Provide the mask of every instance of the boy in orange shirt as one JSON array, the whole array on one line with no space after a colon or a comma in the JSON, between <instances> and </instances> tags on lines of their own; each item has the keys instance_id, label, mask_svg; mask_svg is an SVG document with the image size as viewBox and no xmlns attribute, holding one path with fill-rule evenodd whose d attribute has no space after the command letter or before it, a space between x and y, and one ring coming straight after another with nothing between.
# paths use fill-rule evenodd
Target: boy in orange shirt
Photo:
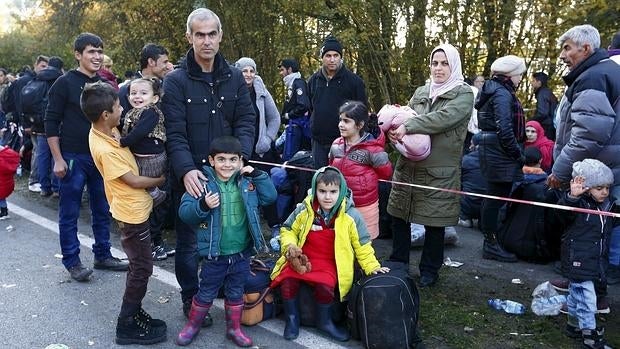
<instances>
[{"instance_id":1,"label":"boy in orange shirt","mask_svg":"<svg viewBox=\"0 0 620 349\"><path fill-rule=\"evenodd\" d=\"M153 263L151 255L149 217L154 202L144 188L161 185L164 181L164 176L155 178L140 176L135 159L128 148L122 148L119 143L120 135L117 129L122 111L116 91L108 84L100 82L85 85L80 100L80 105L83 112L92 124L89 134L89 146L95 165L103 177L105 192L109 204L112 217L117 221L121 235L121 244L128 257L129 265L125 290L116 329L116 344L151 344L165 341L167 329L164 321L153 318L142 309L141 303L146 293L148 281L153 269Z\"/></svg>"}]
</instances>

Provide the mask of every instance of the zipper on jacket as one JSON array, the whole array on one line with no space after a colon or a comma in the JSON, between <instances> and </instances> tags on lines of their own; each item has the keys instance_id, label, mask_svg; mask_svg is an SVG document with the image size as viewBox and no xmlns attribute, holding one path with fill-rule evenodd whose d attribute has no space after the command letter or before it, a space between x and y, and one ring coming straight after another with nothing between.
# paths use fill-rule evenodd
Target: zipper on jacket
<instances>
[{"instance_id":1,"label":"zipper on jacket","mask_svg":"<svg viewBox=\"0 0 620 349\"><path fill-rule=\"evenodd\" d=\"M211 221L210 228L210 236L209 253L209 259L210 259L214 256L212 256L213 238L213 215L210 216Z\"/></svg>"}]
</instances>

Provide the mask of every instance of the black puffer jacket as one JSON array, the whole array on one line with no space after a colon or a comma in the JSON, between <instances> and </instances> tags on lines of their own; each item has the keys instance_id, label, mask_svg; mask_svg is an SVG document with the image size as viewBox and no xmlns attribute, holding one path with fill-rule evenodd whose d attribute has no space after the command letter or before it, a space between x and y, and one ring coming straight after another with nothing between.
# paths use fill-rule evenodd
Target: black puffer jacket
<instances>
[{"instance_id":1,"label":"black puffer jacket","mask_svg":"<svg viewBox=\"0 0 620 349\"><path fill-rule=\"evenodd\" d=\"M185 64L167 75L164 81L164 95L162 99L161 109L165 116L165 121L167 141L166 146L174 175L177 180L181 180L186 173L208 164L209 147L212 140L225 135L237 137L241 143L243 157L249 159L253 150L256 117L249 92L240 70L228 65L220 52L214 57L213 82L209 83L194 57L194 50L190 49L187 54Z\"/></svg>"},{"instance_id":2,"label":"black puffer jacket","mask_svg":"<svg viewBox=\"0 0 620 349\"><path fill-rule=\"evenodd\" d=\"M617 223L613 217L582 213L567 212L561 216L562 223L568 226L563 235L561 247L562 269L564 276L573 281L603 280L608 262L609 241L611 230ZM596 203L591 196L585 194L578 198L570 198L567 191L557 204L616 213L617 209L614 203L614 199L610 198L603 203Z\"/></svg>"},{"instance_id":3,"label":"black puffer jacket","mask_svg":"<svg viewBox=\"0 0 620 349\"><path fill-rule=\"evenodd\" d=\"M479 95L475 106L478 111L478 125L481 131L481 140L479 146L481 170L488 182L513 182L522 178L521 168L524 162L523 148L524 134L517 135L514 123L513 106L513 96L506 86L494 79L486 81Z\"/></svg>"}]
</instances>

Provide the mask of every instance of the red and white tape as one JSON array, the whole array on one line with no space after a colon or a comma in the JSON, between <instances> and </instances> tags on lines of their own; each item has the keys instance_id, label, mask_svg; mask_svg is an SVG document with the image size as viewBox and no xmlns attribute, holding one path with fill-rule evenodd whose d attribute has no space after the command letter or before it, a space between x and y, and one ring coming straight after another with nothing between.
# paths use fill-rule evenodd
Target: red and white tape
<instances>
[{"instance_id":1,"label":"red and white tape","mask_svg":"<svg viewBox=\"0 0 620 349\"><path fill-rule=\"evenodd\" d=\"M399 185L412 187L427 190L433 190L457 194L505 201L550 208L568 211L598 215L620 218L620 214L609 212L582 208L532 201L524 200L507 197L502 197L484 194L475 193L458 190L428 186L381 179L379 181L390 183L394 185ZM308 168L284 164L279 164L254 160L249 160L250 163L265 165L275 167L287 168L304 171L312 172L316 172L316 170Z\"/></svg>"}]
</instances>

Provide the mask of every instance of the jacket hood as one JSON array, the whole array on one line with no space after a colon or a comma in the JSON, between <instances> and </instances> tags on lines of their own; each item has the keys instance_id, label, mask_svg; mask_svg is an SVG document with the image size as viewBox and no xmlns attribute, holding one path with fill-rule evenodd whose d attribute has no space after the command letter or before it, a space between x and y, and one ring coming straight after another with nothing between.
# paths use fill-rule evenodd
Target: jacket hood
<instances>
[{"instance_id":1,"label":"jacket hood","mask_svg":"<svg viewBox=\"0 0 620 349\"><path fill-rule=\"evenodd\" d=\"M37 80L48 81L52 81L63 75L62 71L60 69L50 66L48 66L48 67L40 71L36 76Z\"/></svg>"},{"instance_id":2,"label":"jacket hood","mask_svg":"<svg viewBox=\"0 0 620 349\"><path fill-rule=\"evenodd\" d=\"M336 168L331 166L326 166L317 170L313 176L312 183L310 191L310 205L318 210L318 203L316 199L316 193L317 179L319 174L323 173L327 171L334 171L340 176L340 181L339 196L336 203L333 207L325 220L327 222L331 221L331 220L337 213L341 208L342 204L344 200L346 206L345 210L353 206L352 194L347 186L346 181L344 177L340 171ZM343 199L347 198L347 200Z\"/></svg>"},{"instance_id":3,"label":"jacket hood","mask_svg":"<svg viewBox=\"0 0 620 349\"><path fill-rule=\"evenodd\" d=\"M267 90L264 83L262 79L259 75L256 75L253 82L253 87L255 91L257 96L266 96L267 94Z\"/></svg>"},{"instance_id":4,"label":"jacket hood","mask_svg":"<svg viewBox=\"0 0 620 349\"><path fill-rule=\"evenodd\" d=\"M609 58L608 52L604 49L598 48L588 57L581 62L571 71L567 75L563 76L563 81L564 79L566 85L569 86L577 79L577 77L592 66L596 64L601 60Z\"/></svg>"},{"instance_id":5,"label":"jacket hood","mask_svg":"<svg viewBox=\"0 0 620 349\"><path fill-rule=\"evenodd\" d=\"M495 94L497 90L504 87L500 83L492 79L485 82L481 90L479 91L476 103L474 108L479 109Z\"/></svg>"}]
</instances>

